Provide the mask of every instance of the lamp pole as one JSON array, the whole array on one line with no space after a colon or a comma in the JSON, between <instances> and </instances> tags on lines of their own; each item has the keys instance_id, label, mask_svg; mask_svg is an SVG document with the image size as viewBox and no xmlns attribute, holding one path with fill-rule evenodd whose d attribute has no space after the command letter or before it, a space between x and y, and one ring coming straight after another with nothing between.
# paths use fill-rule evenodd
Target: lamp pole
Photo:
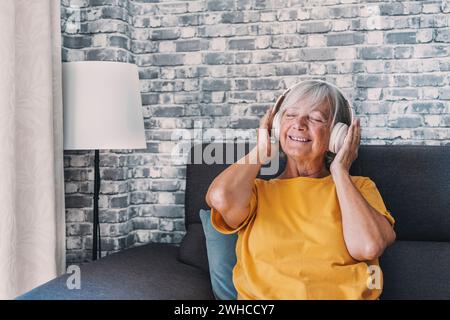
<instances>
[{"instance_id":1,"label":"lamp pole","mask_svg":"<svg viewBox=\"0 0 450 320\"><path fill-rule=\"evenodd\" d=\"M97 149L95 150L94 165L94 196L93 201L94 199L93 222L93 245L92 260L97 260L98 256L99 251L101 258L101 239L99 221L98 205L99 197L100 186L101 180L100 181L99 158L99 150Z\"/></svg>"}]
</instances>

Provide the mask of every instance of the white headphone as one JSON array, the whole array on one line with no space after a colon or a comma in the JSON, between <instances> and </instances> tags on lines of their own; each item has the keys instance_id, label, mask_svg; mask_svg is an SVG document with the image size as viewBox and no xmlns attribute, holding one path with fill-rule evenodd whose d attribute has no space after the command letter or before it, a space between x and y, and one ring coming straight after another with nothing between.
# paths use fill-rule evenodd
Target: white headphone
<instances>
[{"instance_id":1,"label":"white headphone","mask_svg":"<svg viewBox=\"0 0 450 320\"><path fill-rule=\"evenodd\" d=\"M339 151L343 144L348 131L349 126L346 124L341 122L337 122L333 127L330 138L329 147L329 151L336 153ZM276 112L275 113L272 123L272 130L275 140L279 142L280 136L280 132L282 112L279 112L281 106L287 94L296 86L301 83L297 83L292 86L283 92L283 93L277 100L273 108L272 113ZM350 105L349 101L342 92L341 90L334 85L328 82L320 80L313 80L317 82L325 83L335 88L339 92L340 92L349 105L350 113L350 124L353 120L354 116L354 110Z\"/></svg>"}]
</instances>

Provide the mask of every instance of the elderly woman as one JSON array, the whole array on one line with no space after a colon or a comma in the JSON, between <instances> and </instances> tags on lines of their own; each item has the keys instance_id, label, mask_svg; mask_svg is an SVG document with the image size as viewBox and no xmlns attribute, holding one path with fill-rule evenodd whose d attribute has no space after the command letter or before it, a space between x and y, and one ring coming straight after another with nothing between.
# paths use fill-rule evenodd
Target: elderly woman
<instances>
[{"instance_id":1,"label":"elderly woman","mask_svg":"<svg viewBox=\"0 0 450 320\"><path fill-rule=\"evenodd\" d=\"M239 232L236 247L237 262L233 270L233 282L238 293L238 299L378 299L382 290L382 275L377 258L394 242L396 236L393 227L395 221L387 209L374 182L368 177L350 175L349 170L357 155L360 139L360 119L355 119L350 123L351 116L348 102L338 88L326 82L311 80L299 83L287 94L278 112L282 114L279 135L279 145L287 157L286 168L276 179L265 180L256 178L261 166L276 154L276 145L269 142L273 115L271 109L261 118L257 146L243 158L223 171L211 184L205 198L211 209L211 220L215 229L224 234ZM337 122L347 123L349 127L343 144L337 154L332 154L328 149L331 130Z\"/></svg>"}]
</instances>

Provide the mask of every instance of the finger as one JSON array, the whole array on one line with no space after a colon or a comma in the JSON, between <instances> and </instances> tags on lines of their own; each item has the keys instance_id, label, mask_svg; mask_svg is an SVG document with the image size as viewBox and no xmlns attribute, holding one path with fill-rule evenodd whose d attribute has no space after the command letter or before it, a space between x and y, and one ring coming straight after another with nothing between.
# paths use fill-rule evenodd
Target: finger
<instances>
[{"instance_id":1,"label":"finger","mask_svg":"<svg viewBox=\"0 0 450 320\"><path fill-rule=\"evenodd\" d=\"M355 152L356 153L360 143L360 132L359 119L357 119L355 123L354 129L354 137L352 145L352 148Z\"/></svg>"},{"instance_id":2,"label":"finger","mask_svg":"<svg viewBox=\"0 0 450 320\"><path fill-rule=\"evenodd\" d=\"M346 148L347 153L349 154L354 150L355 146L355 142L357 139L357 138L355 134L356 130L354 125L352 125L349 130L348 134L349 136L349 140L347 145Z\"/></svg>"},{"instance_id":3,"label":"finger","mask_svg":"<svg viewBox=\"0 0 450 320\"><path fill-rule=\"evenodd\" d=\"M355 128L355 134L356 140L355 142L358 146L360 141L361 135L360 119L358 118L356 119Z\"/></svg>"},{"instance_id":4,"label":"finger","mask_svg":"<svg viewBox=\"0 0 450 320\"><path fill-rule=\"evenodd\" d=\"M361 138L361 130L360 119L358 118L357 126L358 130L357 128L358 136L358 145L360 144Z\"/></svg>"},{"instance_id":5,"label":"finger","mask_svg":"<svg viewBox=\"0 0 450 320\"><path fill-rule=\"evenodd\" d=\"M358 118L355 117L352 122L353 129L352 127L353 136L352 143L358 142L357 141L359 137L359 133Z\"/></svg>"},{"instance_id":6,"label":"finger","mask_svg":"<svg viewBox=\"0 0 450 320\"><path fill-rule=\"evenodd\" d=\"M353 143L354 133L354 127L353 123L349 126L348 130L344 143L344 144L347 148L351 147L352 143Z\"/></svg>"}]
</instances>

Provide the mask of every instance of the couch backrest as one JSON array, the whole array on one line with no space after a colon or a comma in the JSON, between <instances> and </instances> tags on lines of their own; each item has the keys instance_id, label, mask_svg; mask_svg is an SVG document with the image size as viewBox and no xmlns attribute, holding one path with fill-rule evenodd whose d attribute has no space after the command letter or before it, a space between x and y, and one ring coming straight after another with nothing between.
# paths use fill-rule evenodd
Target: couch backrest
<instances>
[{"instance_id":1,"label":"couch backrest","mask_svg":"<svg viewBox=\"0 0 450 320\"><path fill-rule=\"evenodd\" d=\"M450 298L450 275L446 269L450 264L450 146L434 146L400 145L386 146L362 145L359 150L358 158L353 164L349 174L370 177L376 184L385 202L386 206L396 220L397 242L388 249L380 260L384 276L384 288L382 298ZM204 198L209 185L216 176L229 165L225 164L203 164L187 164L187 171L185 209L187 230L201 230L198 213L201 208L208 209ZM209 154L212 149L221 150L224 158L227 151L234 151L234 161L242 156L238 151L237 145L230 143L228 144L195 145L191 151L191 158L202 153ZM195 235L198 240L198 257L205 265L206 248L203 235ZM277 176L284 168L283 161L278 172L270 176L259 176L266 179ZM245 145L246 153L251 146Z\"/></svg>"}]
</instances>

